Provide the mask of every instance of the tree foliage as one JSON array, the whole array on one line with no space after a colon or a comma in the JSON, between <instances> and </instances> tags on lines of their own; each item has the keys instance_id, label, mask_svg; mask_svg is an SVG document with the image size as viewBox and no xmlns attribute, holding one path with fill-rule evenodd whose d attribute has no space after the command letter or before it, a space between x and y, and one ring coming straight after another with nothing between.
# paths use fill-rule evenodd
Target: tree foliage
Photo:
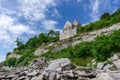
<instances>
[{"instance_id":1,"label":"tree foliage","mask_svg":"<svg viewBox=\"0 0 120 80\"><path fill-rule=\"evenodd\" d=\"M45 44L58 41L59 39L59 33L60 32L51 30L47 33L41 33L37 36L35 36L31 38L30 38L24 45L22 41L19 41L21 40L17 38L17 40L15 41L17 44L17 48L14 48L14 53L22 55L21 57L15 60L13 60L14 58L11 59L11 58L5 61L5 65L12 66L16 66L23 62L24 65L28 64L29 61L33 59L31 58L37 57L33 55L33 53L37 48L43 44Z\"/></svg>"},{"instance_id":2,"label":"tree foliage","mask_svg":"<svg viewBox=\"0 0 120 80\"><path fill-rule=\"evenodd\" d=\"M102 19L106 19L109 20L110 18L110 14L107 12L103 13L105 14L101 14L103 15L99 18L102 20Z\"/></svg>"}]
</instances>

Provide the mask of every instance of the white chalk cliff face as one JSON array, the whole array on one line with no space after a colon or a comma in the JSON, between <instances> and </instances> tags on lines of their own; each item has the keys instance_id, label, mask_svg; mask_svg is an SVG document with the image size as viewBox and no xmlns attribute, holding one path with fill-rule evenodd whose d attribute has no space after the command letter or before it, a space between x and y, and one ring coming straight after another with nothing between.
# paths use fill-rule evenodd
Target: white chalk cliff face
<instances>
[{"instance_id":1,"label":"white chalk cliff face","mask_svg":"<svg viewBox=\"0 0 120 80\"><path fill-rule=\"evenodd\" d=\"M65 23L63 31L60 35L60 40L62 40L67 39L76 35L77 33L78 26L79 28L81 26L79 22L75 20L73 23L72 25L72 23L68 21Z\"/></svg>"}]
</instances>

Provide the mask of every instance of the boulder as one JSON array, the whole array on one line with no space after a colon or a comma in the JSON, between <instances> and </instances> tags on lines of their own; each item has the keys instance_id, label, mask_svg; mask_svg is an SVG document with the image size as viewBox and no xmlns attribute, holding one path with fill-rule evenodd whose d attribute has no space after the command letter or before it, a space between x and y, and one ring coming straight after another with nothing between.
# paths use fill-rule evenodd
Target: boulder
<instances>
[{"instance_id":1,"label":"boulder","mask_svg":"<svg viewBox=\"0 0 120 80\"><path fill-rule=\"evenodd\" d=\"M118 69L120 69L120 59L116 61L113 61L113 62Z\"/></svg>"},{"instance_id":2,"label":"boulder","mask_svg":"<svg viewBox=\"0 0 120 80\"><path fill-rule=\"evenodd\" d=\"M119 59L119 58L118 54L114 54L114 56L107 60L114 61L115 61Z\"/></svg>"},{"instance_id":3,"label":"boulder","mask_svg":"<svg viewBox=\"0 0 120 80\"><path fill-rule=\"evenodd\" d=\"M41 76L40 74L36 80L43 80L43 76L44 77L41 73Z\"/></svg>"},{"instance_id":4,"label":"boulder","mask_svg":"<svg viewBox=\"0 0 120 80\"><path fill-rule=\"evenodd\" d=\"M51 61L51 62L47 69L48 70L50 70L54 71L62 69L60 70L70 70L74 68L75 68L75 67L68 58L60 58L62 59L58 59Z\"/></svg>"},{"instance_id":5,"label":"boulder","mask_svg":"<svg viewBox=\"0 0 120 80\"><path fill-rule=\"evenodd\" d=\"M56 73L55 72L51 72L49 76L49 80L56 80Z\"/></svg>"},{"instance_id":6,"label":"boulder","mask_svg":"<svg viewBox=\"0 0 120 80\"><path fill-rule=\"evenodd\" d=\"M113 72L108 74L116 80L120 80L120 72Z\"/></svg>"},{"instance_id":7,"label":"boulder","mask_svg":"<svg viewBox=\"0 0 120 80\"><path fill-rule=\"evenodd\" d=\"M111 64L108 64L104 66L106 67L102 68L106 71L110 71L110 69L115 65Z\"/></svg>"},{"instance_id":8,"label":"boulder","mask_svg":"<svg viewBox=\"0 0 120 80\"><path fill-rule=\"evenodd\" d=\"M101 73L97 75L96 78L92 79L93 80L116 80L114 79L107 73Z\"/></svg>"},{"instance_id":9,"label":"boulder","mask_svg":"<svg viewBox=\"0 0 120 80\"><path fill-rule=\"evenodd\" d=\"M84 76L88 74L84 71L76 71L79 77L80 76Z\"/></svg>"},{"instance_id":10,"label":"boulder","mask_svg":"<svg viewBox=\"0 0 120 80\"><path fill-rule=\"evenodd\" d=\"M103 62L99 62L101 63L97 63L97 69L102 69L103 68L105 63Z\"/></svg>"},{"instance_id":11,"label":"boulder","mask_svg":"<svg viewBox=\"0 0 120 80\"><path fill-rule=\"evenodd\" d=\"M74 78L74 75L72 70L68 71L63 71L63 76L65 77Z\"/></svg>"}]
</instances>

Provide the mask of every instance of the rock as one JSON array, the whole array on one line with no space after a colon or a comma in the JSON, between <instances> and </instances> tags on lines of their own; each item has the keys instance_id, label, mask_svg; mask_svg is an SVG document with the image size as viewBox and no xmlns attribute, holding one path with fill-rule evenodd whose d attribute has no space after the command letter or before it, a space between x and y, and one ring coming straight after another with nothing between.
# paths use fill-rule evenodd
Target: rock
<instances>
[{"instance_id":1,"label":"rock","mask_svg":"<svg viewBox=\"0 0 120 80\"><path fill-rule=\"evenodd\" d=\"M108 74L116 80L120 80L120 72L113 72Z\"/></svg>"},{"instance_id":2,"label":"rock","mask_svg":"<svg viewBox=\"0 0 120 80\"><path fill-rule=\"evenodd\" d=\"M36 77L34 77L30 80L40 80L42 79L38 79L37 75Z\"/></svg>"},{"instance_id":3,"label":"rock","mask_svg":"<svg viewBox=\"0 0 120 80\"><path fill-rule=\"evenodd\" d=\"M97 63L97 69L102 69L103 68L105 63L103 62L99 63Z\"/></svg>"},{"instance_id":4,"label":"rock","mask_svg":"<svg viewBox=\"0 0 120 80\"><path fill-rule=\"evenodd\" d=\"M107 60L114 61L115 61L119 59L118 55L116 54L114 54L114 56Z\"/></svg>"},{"instance_id":5,"label":"rock","mask_svg":"<svg viewBox=\"0 0 120 80\"><path fill-rule=\"evenodd\" d=\"M48 78L48 77L50 73L46 70L41 74L45 77L43 78Z\"/></svg>"},{"instance_id":6,"label":"rock","mask_svg":"<svg viewBox=\"0 0 120 80\"><path fill-rule=\"evenodd\" d=\"M103 73L104 71L105 70L97 69L95 70L91 73L95 76L99 74L99 73Z\"/></svg>"},{"instance_id":7,"label":"rock","mask_svg":"<svg viewBox=\"0 0 120 80\"><path fill-rule=\"evenodd\" d=\"M61 78L61 74L57 74L56 76L56 80L60 80Z\"/></svg>"},{"instance_id":8,"label":"rock","mask_svg":"<svg viewBox=\"0 0 120 80\"><path fill-rule=\"evenodd\" d=\"M41 76L40 74L36 80L43 80L44 76L41 74Z\"/></svg>"},{"instance_id":9,"label":"rock","mask_svg":"<svg viewBox=\"0 0 120 80\"><path fill-rule=\"evenodd\" d=\"M113 61L113 62L118 69L120 69L120 59L116 61Z\"/></svg>"},{"instance_id":10,"label":"rock","mask_svg":"<svg viewBox=\"0 0 120 80\"><path fill-rule=\"evenodd\" d=\"M39 73L37 72L33 72L26 75L29 76L31 76L29 77L35 76Z\"/></svg>"},{"instance_id":11,"label":"rock","mask_svg":"<svg viewBox=\"0 0 120 80\"><path fill-rule=\"evenodd\" d=\"M49 70L53 70L54 71L59 70L57 69L61 67L62 70L69 70L75 68L75 67L71 62L69 59L65 58L60 58L62 59L58 59L51 61L51 62L47 69Z\"/></svg>"},{"instance_id":12,"label":"rock","mask_svg":"<svg viewBox=\"0 0 120 80\"><path fill-rule=\"evenodd\" d=\"M31 61L30 65L29 63L29 68L34 69L44 69L47 65L47 60L43 57L44 58L39 58Z\"/></svg>"},{"instance_id":13,"label":"rock","mask_svg":"<svg viewBox=\"0 0 120 80\"><path fill-rule=\"evenodd\" d=\"M11 79L16 75L12 74L10 75L9 75L5 78L10 79Z\"/></svg>"},{"instance_id":14,"label":"rock","mask_svg":"<svg viewBox=\"0 0 120 80\"><path fill-rule=\"evenodd\" d=\"M103 69L106 71L110 71L110 69L115 65L111 64L107 64Z\"/></svg>"},{"instance_id":15,"label":"rock","mask_svg":"<svg viewBox=\"0 0 120 80\"><path fill-rule=\"evenodd\" d=\"M47 80L51 80L62 79L62 76L67 77L72 77L70 78L74 77L74 75L71 70L72 69L76 68L75 67L71 62L69 59L65 58L60 58L62 59L58 59L51 61L52 62L48 65L48 69L47 67L43 73L42 73L45 79ZM63 79L64 79L64 78L63 77Z\"/></svg>"},{"instance_id":16,"label":"rock","mask_svg":"<svg viewBox=\"0 0 120 80\"><path fill-rule=\"evenodd\" d=\"M23 77L20 77L16 80L25 80L25 76L21 76Z\"/></svg>"},{"instance_id":17,"label":"rock","mask_svg":"<svg viewBox=\"0 0 120 80\"><path fill-rule=\"evenodd\" d=\"M71 78L74 78L74 74L73 74L72 70L68 71L63 71L63 76Z\"/></svg>"},{"instance_id":18,"label":"rock","mask_svg":"<svg viewBox=\"0 0 120 80\"><path fill-rule=\"evenodd\" d=\"M116 80L114 79L107 73L101 73L97 75L95 79L91 79L94 80Z\"/></svg>"},{"instance_id":19,"label":"rock","mask_svg":"<svg viewBox=\"0 0 120 80\"><path fill-rule=\"evenodd\" d=\"M76 80L91 80L88 78L80 77Z\"/></svg>"},{"instance_id":20,"label":"rock","mask_svg":"<svg viewBox=\"0 0 120 80\"><path fill-rule=\"evenodd\" d=\"M20 72L20 74L18 74L19 77L28 75L24 72Z\"/></svg>"},{"instance_id":21,"label":"rock","mask_svg":"<svg viewBox=\"0 0 120 80\"><path fill-rule=\"evenodd\" d=\"M83 76L88 74L84 71L76 71L78 75L79 76Z\"/></svg>"},{"instance_id":22,"label":"rock","mask_svg":"<svg viewBox=\"0 0 120 80\"><path fill-rule=\"evenodd\" d=\"M0 80L3 79L5 79L6 75L0 75Z\"/></svg>"},{"instance_id":23,"label":"rock","mask_svg":"<svg viewBox=\"0 0 120 80\"><path fill-rule=\"evenodd\" d=\"M51 72L49 76L49 80L56 80L56 73L55 72Z\"/></svg>"},{"instance_id":24,"label":"rock","mask_svg":"<svg viewBox=\"0 0 120 80\"><path fill-rule=\"evenodd\" d=\"M63 70L61 69L63 68L59 67L55 70L59 72Z\"/></svg>"}]
</instances>

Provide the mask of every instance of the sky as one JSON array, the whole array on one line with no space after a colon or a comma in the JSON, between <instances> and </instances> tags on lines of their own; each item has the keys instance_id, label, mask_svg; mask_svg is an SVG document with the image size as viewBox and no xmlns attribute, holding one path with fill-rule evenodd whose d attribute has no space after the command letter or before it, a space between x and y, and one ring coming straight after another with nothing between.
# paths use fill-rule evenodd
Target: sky
<instances>
[{"instance_id":1,"label":"sky","mask_svg":"<svg viewBox=\"0 0 120 80\"><path fill-rule=\"evenodd\" d=\"M0 0L0 62L6 59L6 53L12 51L16 46L15 40L18 38L24 42L25 42L31 37L43 32L45 33L52 29L57 31L61 31L62 30L65 23L67 21L73 22L74 20L78 20L82 25L87 24L91 22L99 20L100 16L105 12L109 12L111 14L117 10L119 7L120 9L120 0Z\"/></svg>"}]
</instances>

